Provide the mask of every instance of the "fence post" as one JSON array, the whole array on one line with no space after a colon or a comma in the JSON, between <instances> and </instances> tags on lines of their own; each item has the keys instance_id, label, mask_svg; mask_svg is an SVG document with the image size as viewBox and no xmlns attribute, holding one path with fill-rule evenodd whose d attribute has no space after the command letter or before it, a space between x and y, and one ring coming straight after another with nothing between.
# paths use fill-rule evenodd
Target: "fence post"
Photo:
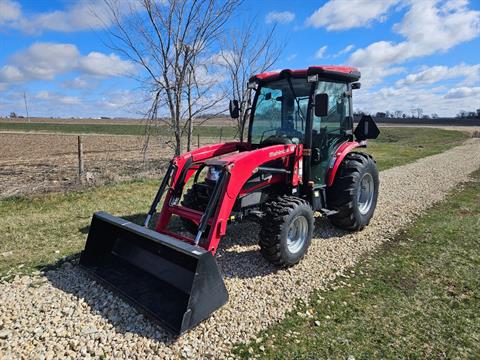
<instances>
[{"instance_id":1,"label":"fence post","mask_svg":"<svg viewBox=\"0 0 480 360\"><path fill-rule=\"evenodd\" d=\"M82 137L80 136L78 136L78 174L80 181L81 181L83 173L84 173L84 167L83 150L83 146Z\"/></svg>"},{"instance_id":2,"label":"fence post","mask_svg":"<svg viewBox=\"0 0 480 360\"><path fill-rule=\"evenodd\" d=\"M220 127L220 138L219 142L221 143L222 142L223 128L224 127Z\"/></svg>"},{"instance_id":3,"label":"fence post","mask_svg":"<svg viewBox=\"0 0 480 360\"><path fill-rule=\"evenodd\" d=\"M197 148L200 148L200 134L198 131L197 136Z\"/></svg>"}]
</instances>

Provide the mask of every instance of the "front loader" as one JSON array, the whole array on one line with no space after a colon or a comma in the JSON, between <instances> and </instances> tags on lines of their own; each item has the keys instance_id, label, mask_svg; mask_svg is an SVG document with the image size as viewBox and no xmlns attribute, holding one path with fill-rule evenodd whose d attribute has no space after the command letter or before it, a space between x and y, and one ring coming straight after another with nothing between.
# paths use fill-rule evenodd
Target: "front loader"
<instances>
[{"instance_id":1,"label":"front loader","mask_svg":"<svg viewBox=\"0 0 480 360\"><path fill-rule=\"evenodd\" d=\"M229 223L250 219L260 222L259 244L264 258L279 267L287 267L298 263L306 254L312 238L315 211L328 217L335 226L350 230L360 230L368 224L374 212L378 194L378 172L373 158L365 153L352 150L366 146L366 139L378 137L379 131L371 117L364 116L353 132L352 90L359 88L360 73L355 68L343 66L313 66L306 69L264 73L252 77L247 85L254 95L249 112L247 141L220 143L199 148L176 157L171 161L142 227L103 212L94 213L85 249L80 258L80 265L99 280L173 333L179 335L198 324L228 300L228 294L215 259L215 254ZM173 216L179 217L191 236L186 236L172 230L169 224ZM163 203L156 224L150 229L150 221L162 199ZM239 117L238 101L230 101L230 116ZM193 183L187 191L186 183Z\"/></svg>"}]
</instances>

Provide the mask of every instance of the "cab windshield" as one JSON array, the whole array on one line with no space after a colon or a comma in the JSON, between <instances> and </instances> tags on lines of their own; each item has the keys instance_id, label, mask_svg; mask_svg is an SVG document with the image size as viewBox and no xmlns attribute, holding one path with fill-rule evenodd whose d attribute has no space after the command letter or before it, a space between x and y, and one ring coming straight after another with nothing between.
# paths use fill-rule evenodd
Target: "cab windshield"
<instances>
[{"instance_id":1,"label":"cab windshield","mask_svg":"<svg viewBox=\"0 0 480 360\"><path fill-rule=\"evenodd\" d=\"M269 139L273 139L284 138L295 144L302 143L304 138L309 94L311 87L306 78L290 78L291 84L287 78L268 83L260 88L253 117L250 140L252 144L259 144Z\"/></svg>"}]
</instances>

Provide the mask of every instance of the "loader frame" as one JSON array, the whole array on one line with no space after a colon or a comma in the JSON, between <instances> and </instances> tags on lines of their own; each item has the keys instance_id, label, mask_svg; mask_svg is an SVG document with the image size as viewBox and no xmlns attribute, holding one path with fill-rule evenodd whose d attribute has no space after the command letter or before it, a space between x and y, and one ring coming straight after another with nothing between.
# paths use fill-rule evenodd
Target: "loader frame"
<instances>
[{"instance_id":1,"label":"loader frame","mask_svg":"<svg viewBox=\"0 0 480 360\"><path fill-rule=\"evenodd\" d=\"M277 184L286 184L290 191L299 186L299 163L302 157L303 145L276 145L252 150L249 144L238 142L230 142L203 147L176 157L170 165L167 174L168 188L155 229L158 232L200 246L214 254L218 247L221 237L225 235L231 212L239 195L246 194L254 189L242 190L243 186L252 175L265 170L274 174L259 185L256 189ZM221 167L222 171L219 179L214 187L205 212L202 212L179 205L184 186L202 165ZM172 232L166 229L173 214L190 220L199 225L195 238L189 238ZM263 164L282 158L283 168L262 168ZM166 185L161 187L156 197L157 204L153 203L149 215L153 214ZM209 224L209 232L207 238L201 238L206 229ZM251 151L256 152L253 158ZM222 156L219 160L217 156Z\"/></svg>"}]
</instances>

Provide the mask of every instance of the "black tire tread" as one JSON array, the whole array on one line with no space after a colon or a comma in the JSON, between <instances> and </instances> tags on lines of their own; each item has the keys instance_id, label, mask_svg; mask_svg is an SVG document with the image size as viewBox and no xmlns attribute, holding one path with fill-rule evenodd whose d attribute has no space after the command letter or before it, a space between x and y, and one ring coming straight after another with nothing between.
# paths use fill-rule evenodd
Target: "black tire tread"
<instances>
[{"instance_id":1,"label":"black tire tread","mask_svg":"<svg viewBox=\"0 0 480 360\"><path fill-rule=\"evenodd\" d=\"M363 152L349 152L342 162L332 187L328 189L327 198L329 208L339 212L329 217L333 225L346 230L361 230L369 223L370 219L365 223L361 223L354 215L354 208L353 197L355 193L356 180L358 180L359 175L363 168L367 166L372 161L375 165L375 161L371 155Z\"/></svg>"},{"instance_id":2,"label":"black tire tread","mask_svg":"<svg viewBox=\"0 0 480 360\"><path fill-rule=\"evenodd\" d=\"M297 208L301 206L311 207L308 202L295 196L279 196L266 204L265 209L266 214L263 218L261 224L261 228L259 236L259 243L262 255L270 262L277 266L282 267L291 266L295 264L287 264L281 253L280 246L280 237L285 223L290 214ZM295 262L296 264L303 258L304 254Z\"/></svg>"}]
</instances>

